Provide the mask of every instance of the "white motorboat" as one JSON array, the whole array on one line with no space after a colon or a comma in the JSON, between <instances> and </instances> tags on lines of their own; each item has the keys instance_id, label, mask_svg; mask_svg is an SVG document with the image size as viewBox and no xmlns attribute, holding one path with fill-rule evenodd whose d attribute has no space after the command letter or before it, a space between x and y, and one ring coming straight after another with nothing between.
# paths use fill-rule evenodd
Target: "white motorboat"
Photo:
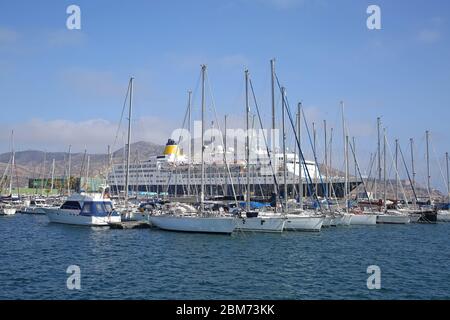
<instances>
[{"instance_id":1,"label":"white motorboat","mask_svg":"<svg viewBox=\"0 0 450 320\"><path fill-rule=\"evenodd\" d=\"M16 214L16 209L12 206L9 204L0 204L0 215L6 216L10 216Z\"/></svg>"},{"instance_id":2,"label":"white motorboat","mask_svg":"<svg viewBox=\"0 0 450 320\"><path fill-rule=\"evenodd\" d=\"M45 199L41 199L38 198L27 201L26 205L20 210L20 213L25 214L40 214L44 215L46 213L44 209L45 208L50 208L51 206L47 204Z\"/></svg>"},{"instance_id":3,"label":"white motorboat","mask_svg":"<svg viewBox=\"0 0 450 320\"><path fill-rule=\"evenodd\" d=\"M204 233L231 234L235 229L237 224L237 220L231 216L209 215L201 215L193 214L185 215L164 214L160 215L150 216L149 219L152 225L163 230L181 232Z\"/></svg>"},{"instance_id":4,"label":"white motorboat","mask_svg":"<svg viewBox=\"0 0 450 320\"><path fill-rule=\"evenodd\" d=\"M114 211L111 200L107 198L104 198L102 194L73 194L72 196L68 197L61 207L49 208L43 208L50 222L65 224L89 226L107 226L111 223L120 223L121 219L120 215Z\"/></svg>"}]
</instances>

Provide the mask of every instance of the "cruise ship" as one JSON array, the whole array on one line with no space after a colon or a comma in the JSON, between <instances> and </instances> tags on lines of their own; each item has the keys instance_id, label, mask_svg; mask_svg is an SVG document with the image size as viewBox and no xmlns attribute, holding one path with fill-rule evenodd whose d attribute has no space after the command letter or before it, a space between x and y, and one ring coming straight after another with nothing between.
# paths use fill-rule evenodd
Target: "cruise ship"
<instances>
[{"instance_id":1,"label":"cruise ship","mask_svg":"<svg viewBox=\"0 0 450 320\"><path fill-rule=\"evenodd\" d=\"M200 194L201 182L201 162L194 156L191 160L173 140L169 138L162 155L154 156L145 161L130 163L129 168L129 191L136 194L182 196L194 196ZM245 160L239 160L231 148L225 154L223 146L205 145L205 174L205 196L210 198L224 196L243 195L245 190L247 169ZM250 162L250 185L252 197L270 197L273 193L277 183L280 191L284 190L284 153L272 153L269 160L266 150L255 150L256 157L254 161ZM307 172L302 165L302 178L303 196L308 197L316 187L318 196L342 197L345 177L339 176L327 176L319 172L315 162L306 160ZM286 156L286 182L289 197L297 197L300 183L299 176L300 161L296 153L288 152ZM108 177L108 183L113 193L124 193L126 170L125 163L115 163L111 167ZM357 179L350 178L349 186L352 190L361 182Z\"/></svg>"}]
</instances>

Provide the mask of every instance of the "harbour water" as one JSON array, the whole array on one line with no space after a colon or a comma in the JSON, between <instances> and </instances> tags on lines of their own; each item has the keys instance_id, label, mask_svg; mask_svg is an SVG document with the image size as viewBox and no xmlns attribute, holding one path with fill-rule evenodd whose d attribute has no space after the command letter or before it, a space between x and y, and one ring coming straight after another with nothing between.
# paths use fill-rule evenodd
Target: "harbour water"
<instances>
[{"instance_id":1,"label":"harbour water","mask_svg":"<svg viewBox=\"0 0 450 320\"><path fill-rule=\"evenodd\" d=\"M231 236L174 233L151 229L133 230L118 230L49 224L46 216L17 215L0 218L0 299L450 299L450 279L448 275L450 259L448 244L450 224L423 225L419 224L401 225L354 226L325 229L318 233L248 234L237 233ZM78 265L81 271L81 290L68 290L66 284L68 276L66 269L71 265ZM381 268L381 290L367 289L367 268L372 264Z\"/></svg>"}]
</instances>

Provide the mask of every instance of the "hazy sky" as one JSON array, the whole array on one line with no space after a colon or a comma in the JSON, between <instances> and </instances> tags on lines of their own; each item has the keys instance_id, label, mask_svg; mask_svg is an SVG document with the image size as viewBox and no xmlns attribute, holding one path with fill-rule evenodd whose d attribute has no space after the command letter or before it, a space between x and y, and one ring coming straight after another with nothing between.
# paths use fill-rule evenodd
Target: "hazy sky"
<instances>
[{"instance_id":1,"label":"hazy sky","mask_svg":"<svg viewBox=\"0 0 450 320\"><path fill-rule=\"evenodd\" d=\"M302 99L309 122L316 121L319 132L318 148L322 148L322 120L326 118L335 129L335 153L338 158L342 145L339 101L344 99L350 134L357 137L357 150L363 166L366 170L369 155L376 150L376 117L381 115L391 145L397 137L407 155L409 137L415 137L419 176L424 180L425 129L432 131L433 178L436 186L443 181L438 163L442 166L444 153L449 150L450 88L450 5L449 1L390 0L315 0L127 1L29 1L2 1L0 8L0 152L9 151L10 130L15 129L15 149L66 150L70 143L76 151L86 148L92 152L104 152L107 145L113 143L129 78L135 76L134 141L142 139L163 144L173 128L181 126L189 89L194 90L197 119L199 102L198 82L201 64L206 63L218 117L229 114L231 126L241 125L244 114L244 92L243 69L249 68L266 125L270 115L270 77L269 60L275 57L278 76L286 88L292 107ZM81 7L81 30L67 30L66 25L66 9L71 3ZM380 6L382 30L369 30L366 26L367 8L371 3ZM334 162L340 167L343 159L337 158Z\"/></svg>"}]
</instances>

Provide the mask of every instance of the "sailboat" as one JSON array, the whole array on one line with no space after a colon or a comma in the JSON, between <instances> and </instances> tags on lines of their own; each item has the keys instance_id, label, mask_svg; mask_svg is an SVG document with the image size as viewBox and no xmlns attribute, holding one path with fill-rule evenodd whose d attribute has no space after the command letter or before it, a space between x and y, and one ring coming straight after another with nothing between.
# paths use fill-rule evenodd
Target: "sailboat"
<instances>
[{"instance_id":1,"label":"sailboat","mask_svg":"<svg viewBox=\"0 0 450 320\"><path fill-rule=\"evenodd\" d=\"M409 215L396 210L388 210L387 190L386 163L387 150L386 145L387 144L386 139L386 131L384 128L383 141L383 168L384 176L383 180L384 182L383 203L384 207L382 212L377 215L377 224L406 224L410 223L411 219Z\"/></svg>"},{"instance_id":2,"label":"sailboat","mask_svg":"<svg viewBox=\"0 0 450 320\"><path fill-rule=\"evenodd\" d=\"M450 181L449 154L447 151L445 155L446 163L447 183L447 202L446 207L447 205L447 210L439 210L437 214L437 221L442 222L450 222Z\"/></svg>"},{"instance_id":3,"label":"sailboat","mask_svg":"<svg viewBox=\"0 0 450 320\"><path fill-rule=\"evenodd\" d=\"M250 218L245 220L246 225L238 224L238 228L242 230L246 229L249 230L263 232L280 232L284 230L291 231L320 231L323 223L323 217L314 213L304 211L300 203L300 209L295 209L288 208L287 175L287 161L286 146L285 123L285 114L286 108L285 89L281 86L282 104L282 116L283 154L281 158L283 161L283 171L284 181L283 179L284 192L283 203L281 212L267 212L268 211L259 212L257 217ZM272 118L275 118L274 89L275 79L274 60L271 60L272 82ZM279 193L278 186L274 172L274 191L275 196ZM249 203L250 195L247 191L247 216L249 213ZM270 159L272 157L268 149L267 141L265 138L266 144L267 155ZM301 181L301 174L299 174L299 190L302 190ZM293 125L294 132L297 140L297 131ZM276 129L274 119L272 122L273 129ZM248 99L248 86L246 86L246 95ZM249 183L247 179L247 189L250 190ZM249 160L248 149L247 150L247 162ZM259 116L258 116L262 128L263 125ZM302 202L302 197L300 196L298 201ZM255 99L255 105L258 110L257 104ZM247 108L247 116L249 112L249 108ZM271 166L273 171L273 162ZM249 171L246 176L249 177ZM301 165L298 166L301 170Z\"/></svg>"},{"instance_id":4,"label":"sailboat","mask_svg":"<svg viewBox=\"0 0 450 320\"><path fill-rule=\"evenodd\" d=\"M149 217L149 221L155 226L163 230L172 231L183 232L227 234L231 234L235 230L236 224L236 220L234 217L225 215L218 213L209 212L205 211L204 202L204 190L205 170L204 153L205 149L204 144L204 135L205 93L205 85L206 65L202 65L201 69L202 85L202 134L201 141L202 145L201 158L201 181L200 204L199 212L193 212L182 214L176 214L166 213L159 215Z\"/></svg>"},{"instance_id":5,"label":"sailboat","mask_svg":"<svg viewBox=\"0 0 450 320\"><path fill-rule=\"evenodd\" d=\"M11 154L9 180L9 196L12 200L13 196L13 192L12 185L13 175L15 167L15 161L14 140L14 131L12 131L11 136ZM11 216L15 214L16 214L17 209L10 203L3 202L5 203L0 202L0 215L3 216Z\"/></svg>"},{"instance_id":6,"label":"sailboat","mask_svg":"<svg viewBox=\"0 0 450 320\"><path fill-rule=\"evenodd\" d=\"M376 221L377 217L375 214L356 209L350 210L349 205L349 189L348 185L349 167L349 157L348 153L349 149L349 142L347 129L345 121L345 106L343 101L341 101L342 117L342 122L344 142L345 172L346 170L345 179L344 189L345 209L345 214L351 214L350 225L376 225ZM353 155L356 160L356 156L353 149Z\"/></svg>"},{"instance_id":7,"label":"sailboat","mask_svg":"<svg viewBox=\"0 0 450 320\"><path fill-rule=\"evenodd\" d=\"M237 219L236 230L240 231L263 232L282 232L285 224L285 220L283 217L276 215L269 215L258 212L251 212L250 207L251 196L250 183L250 134L249 115L250 111L249 100L249 74L248 70L245 70L245 87L246 123L247 127L246 134L246 141L245 145L246 151L246 190L245 217L241 217Z\"/></svg>"}]
</instances>

